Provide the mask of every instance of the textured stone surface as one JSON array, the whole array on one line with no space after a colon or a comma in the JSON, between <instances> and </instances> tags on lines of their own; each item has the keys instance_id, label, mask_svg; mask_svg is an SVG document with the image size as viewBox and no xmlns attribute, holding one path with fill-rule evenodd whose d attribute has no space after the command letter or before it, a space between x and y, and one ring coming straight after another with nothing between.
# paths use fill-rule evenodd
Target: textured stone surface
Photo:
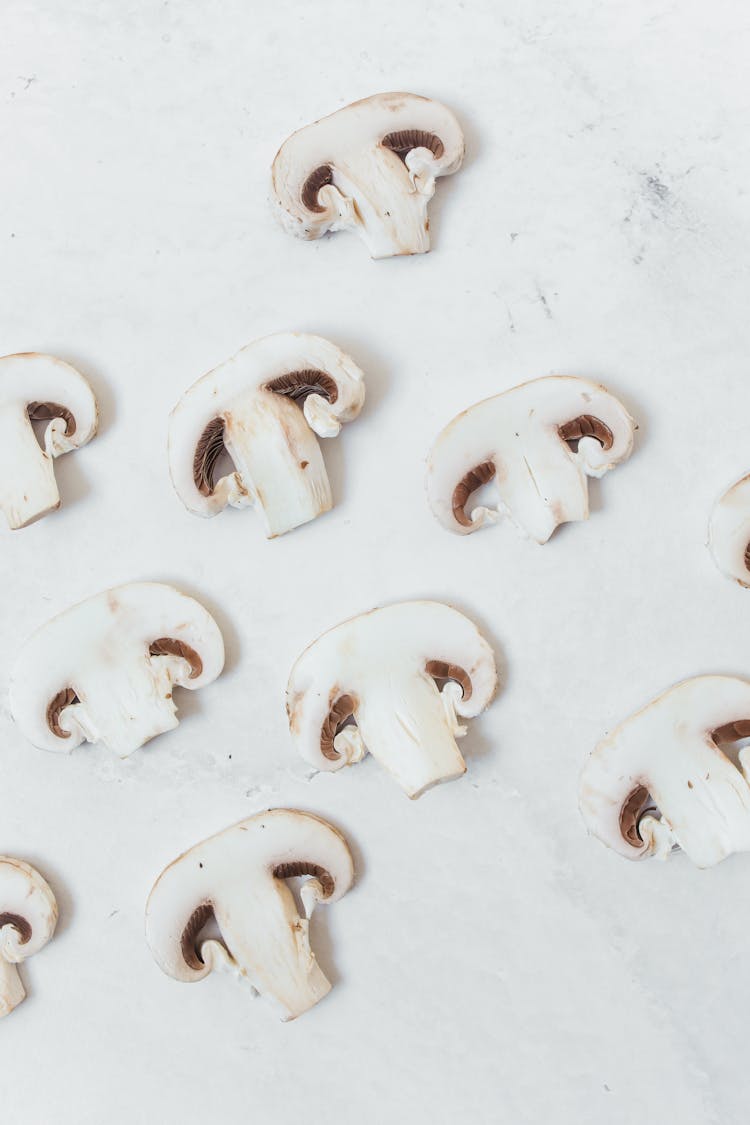
<instances>
[{"instance_id":1,"label":"textured stone surface","mask_svg":"<svg viewBox=\"0 0 750 1125\"><path fill-rule=\"evenodd\" d=\"M720 577L703 545L712 500L750 466L748 435L748 20L743 4L419 0L185 3L5 0L0 39L0 131L3 153L0 223L0 351L47 350L79 366L100 396L102 432L86 450L57 464L64 508L21 533L2 532L1 683L22 638L51 615L103 587L146 577L171 582L203 600L225 630L227 674L196 698L180 692L181 726L123 763L91 746L58 758L26 745L0 703L0 850L33 862L53 885L62 913L57 939L23 971L30 998L2 1027L3 1114L20 1125L222 1121L476 1123L628 1125L649 1115L686 1125L731 1125L745 1118L750 1082L744 1060L750 941L749 856L700 873L678 856L667 865L629 865L586 838L575 805L582 758L606 730L675 679L705 671L747 674L750 594ZM369 758L343 775L309 778L287 739L283 692L293 659L324 627L376 604L419 595L448 600L478 621L508 666L505 689L464 740L468 775L411 805ZM313 1013L286 1027L223 976L189 988L160 975L143 940L143 905L156 874L184 848L257 809L276 803L317 811L346 831L359 862L359 885L313 925L313 940L336 989ZM269 544L252 512L229 512L206 523L187 514L169 486L165 449L167 413L187 385L254 337L284 328L320 332L351 353L369 376L363 416L324 450L338 507L312 525ZM553 371L602 379L641 423L634 458L591 489L593 517L536 548L503 525L464 540L442 531L424 501L423 459L436 433L462 407L517 383ZM466 125L466 167L440 184L431 208L434 252L419 259L371 262L358 239L342 234L312 245L290 239L274 224L266 202L269 163L287 133L357 97L399 87L444 99Z\"/></svg>"}]
</instances>

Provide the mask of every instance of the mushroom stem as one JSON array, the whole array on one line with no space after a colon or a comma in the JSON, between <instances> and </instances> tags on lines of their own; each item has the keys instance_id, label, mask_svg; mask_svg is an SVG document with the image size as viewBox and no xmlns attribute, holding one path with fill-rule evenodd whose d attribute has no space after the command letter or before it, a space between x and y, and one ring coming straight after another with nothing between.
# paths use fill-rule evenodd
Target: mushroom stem
<instances>
[{"instance_id":1,"label":"mushroom stem","mask_svg":"<svg viewBox=\"0 0 750 1125\"><path fill-rule=\"evenodd\" d=\"M421 254L430 250L430 242L427 206L435 191L435 180L430 174L412 182L409 171L396 153L379 145L366 153L358 154L356 167L349 168L341 161L334 174L335 187L322 188L322 195L336 191L341 198L340 227L356 229L369 249L372 258L376 259L399 255ZM394 182L400 183L400 190L394 190Z\"/></svg>"},{"instance_id":2,"label":"mushroom stem","mask_svg":"<svg viewBox=\"0 0 750 1125\"><path fill-rule=\"evenodd\" d=\"M231 908L216 907L217 921L231 961L238 975L271 1001L284 1021L295 1019L317 1003L330 991L331 985L318 965L309 943L309 925L307 920L299 917L292 893L283 881L277 881L258 887L255 894L232 902ZM203 947L214 965L212 942Z\"/></svg>"},{"instance_id":3,"label":"mushroom stem","mask_svg":"<svg viewBox=\"0 0 750 1125\"><path fill-rule=\"evenodd\" d=\"M15 406L9 406L0 412L0 478L3 494L2 503L10 528L19 530L60 506L60 498L54 474L53 459L40 447L26 413L21 414Z\"/></svg>"},{"instance_id":4,"label":"mushroom stem","mask_svg":"<svg viewBox=\"0 0 750 1125\"><path fill-rule=\"evenodd\" d=\"M236 477L241 479L264 516L268 537L278 536L313 519L332 507L332 495L323 459L316 439L297 404L284 396L269 392L253 395L247 409L227 412L225 422L225 445L238 471Z\"/></svg>"},{"instance_id":5,"label":"mushroom stem","mask_svg":"<svg viewBox=\"0 0 750 1125\"><path fill-rule=\"evenodd\" d=\"M457 778L465 772L466 765L454 739L466 732L450 716L439 691L432 678L425 673L414 674L402 676L394 695L394 681L390 680L382 686L382 691L370 690L358 708L356 718L362 739L368 750L400 783L410 798L414 799L436 784Z\"/></svg>"},{"instance_id":6,"label":"mushroom stem","mask_svg":"<svg viewBox=\"0 0 750 1125\"><path fill-rule=\"evenodd\" d=\"M0 1018L9 1014L25 999L26 995L16 964L9 962L0 953ZM3 930L0 930L0 947L2 944Z\"/></svg>"},{"instance_id":7,"label":"mushroom stem","mask_svg":"<svg viewBox=\"0 0 750 1125\"><path fill-rule=\"evenodd\" d=\"M74 703L64 712L62 722L67 729L93 743L99 742L109 747L120 757L126 757L156 735L176 728L178 724L177 710L173 697L173 684L179 681L183 659L173 656L156 656L146 662L136 657L125 666L119 663L90 669L87 678L87 701Z\"/></svg>"}]
</instances>

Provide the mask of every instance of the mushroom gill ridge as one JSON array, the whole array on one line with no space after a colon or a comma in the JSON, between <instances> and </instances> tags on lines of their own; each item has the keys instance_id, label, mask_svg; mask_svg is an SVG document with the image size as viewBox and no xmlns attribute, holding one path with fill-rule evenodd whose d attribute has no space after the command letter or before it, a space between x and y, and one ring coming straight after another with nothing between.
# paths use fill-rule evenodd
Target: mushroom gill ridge
<instances>
[{"instance_id":1,"label":"mushroom gill ridge","mask_svg":"<svg viewBox=\"0 0 750 1125\"><path fill-rule=\"evenodd\" d=\"M76 432L76 421L72 412L67 408L57 403L49 401L34 401L27 404L27 413L30 421L45 421L59 418L65 421L66 426L65 431L66 436L71 437Z\"/></svg>"},{"instance_id":2,"label":"mushroom gill ridge","mask_svg":"<svg viewBox=\"0 0 750 1125\"><path fill-rule=\"evenodd\" d=\"M417 148L424 148L431 151L435 159L440 159L444 152L444 146L442 140L435 134L420 129L406 129L387 134L381 141L382 146L394 152L404 161L409 152Z\"/></svg>"},{"instance_id":3,"label":"mushroom gill ridge","mask_svg":"<svg viewBox=\"0 0 750 1125\"><path fill-rule=\"evenodd\" d=\"M311 394L316 393L321 395L331 404L336 403L338 396L338 388L335 380L324 371L316 369L302 369L281 375L264 384L264 389L270 392L283 395L301 403Z\"/></svg>"},{"instance_id":4,"label":"mushroom gill ridge","mask_svg":"<svg viewBox=\"0 0 750 1125\"><path fill-rule=\"evenodd\" d=\"M302 185L301 194L301 200L304 207L313 213L322 213L325 209L318 201L318 194L322 187L333 183L333 170L330 165L324 164L317 167L307 178Z\"/></svg>"},{"instance_id":5,"label":"mushroom gill ridge","mask_svg":"<svg viewBox=\"0 0 750 1125\"><path fill-rule=\"evenodd\" d=\"M454 488L452 499L452 510L457 522L466 527L471 526L471 518L466 512L466 506L472 494L484 485L493 480L496 474L496 467L493 459L486 459L464 475Z\"/></svg>"},{"instance_id":6,"label":"mushroom gill ridge","mask_svg":"<svg viewBox=\"0 0 750 1125\"><path fill-rule=\"evenodd\" d=\"M319 865L305 861L291 861L278 864L273 868L274 878L281 879L308 876L314 877L319 881L324 897L328 897L334 892L335 886L334 879L326 869Z\"/></svg>"},{"instance_id":7,"label":"mushroom gill ridge","mask_svg":"<svg viewBox=\"0 0 750 1125\"><path fill-rule=\"evenodd\" d=\"M225 450L224 436L225 430L225 422L223 417L216 417L209 422L204 429L197 443L193 461L193 478L196 486L203 495L211 495L214 488L214 473L217 462L220 456Z\"/></svg>"}]
</instances>

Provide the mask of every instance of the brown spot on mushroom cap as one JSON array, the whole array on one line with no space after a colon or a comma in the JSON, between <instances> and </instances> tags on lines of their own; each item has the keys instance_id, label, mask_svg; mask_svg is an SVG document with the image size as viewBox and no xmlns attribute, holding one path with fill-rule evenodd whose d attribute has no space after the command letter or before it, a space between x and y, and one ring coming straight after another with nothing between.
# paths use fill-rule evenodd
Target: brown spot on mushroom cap
<instances>
[{"instance_id":1,"label":"brown spot on mushroom cap","mask_svg":"<svg viewBox=\"0 0 750 1125\"><path fill-rule=\"evenodd\" d=\"M336 403L338 396L338 387L334 379L323 371L316 369L302 369L284 374L270 381L263 386L265 390L292 398L295 402L303 403L308 396L313 393L321 395L331 404Z\"/></svg>"},{"instance_id":2,"label":"brown spot on mushroom cap","mask_svg":"<svg viewBox=\"0 0 750 1125\"><path fill-rule=\"evenodd\" d=\"M455 664L437 660L429 660L424 667L428 674L438 681L438 687L442 687L447 682L457 682L462 689L463 699L468 700L472 693L472 684L469 676L464 669Z\"/></svg>"},{"instance_id":3,"label":"brown spot on mushroom cap","mask_svg":"<svg viewBox=\"0 0 750 1125\"><path fill-rule=\"evenodd\" d=\"M454 488L452 500L452 509L454 517L459 524L466 527L471 526L472 521L465 511L466 505L472 493L495 477L496 469L494 462L488 458L467 473L463 477Z\"/></svg>"},{"instance_id":4,"label":"brown spot on mushroom cap","mask_svg":"<svg viewBox=\"0 0 750 1125\"><path fill-rule=\"evenodd\" d=\"M576 443L583 437L595 437L606 451L612 448L614 439L611 430L603 421L592 415L582 414L559 427L559 434L564 441L572 444Z\"/></svg>"},{"instance_id":5,"label":"brown spot on mushroom cap","mask_svg":"<svg viewBox=\"0 0 750 1125\"><path fill-rule=\"evenodd\" d=\"M276 866L273 870L274 877L282 879L304 876L313 876L319 881L324 896L328 897L333 893L335 885L333 877L321 866L304 861L290 861Z\"/></svg>"},{"instance_id":6,"label":"brown spot on mushroom cap","mask_svg":"<svg viewBox=\"0 0 750 1125\"><path fill-rule=\"evenodd\" d=\"M9 925L15 928L19 935L21 944L27 944L32 936L32 928L28 921L22 916L8 912L4 912L0 914L0 931L5 926Z\"/></svg>"},{"instance_id":7,"label":"brown spot on mushroom cap","mask_svg":"<svg viewBox=\"0 0 750 1125\"><path fill-rule=\"evenodd\" d=\"M214 487L214 470L219 457L225 449L224 441L225 423L223 417L218 417L211 420L204 429L198 441L193 461L193 478L197 489L204 495L208 496L212 494Z\"/></svg>"},{"instance_id":8,"label":"brown spot on mushroom cap","mask_svg":"<svg viewBox=\"0 0 750 1125\"><path fill-rule=\"evenodd\" d=\"M63 689L55 695L48 705L46 715L47 724L51 732L60 738L69 738L71 733L61 728L59 721L61 711L68 706L80 702L79 698L73 688L68 687Z\"/></svg>"},{"instance_id":9,"label":"brown spot on mushroom cap","mask_svg":"<svg viewBox=\"0 0 750 1125\"><path fill-rule=\"evenodd\" d=\"M307 210L317 213L322 213L325 209L318 201L319 190L324 186L332 184L333 180L333 168L329 165L321 165L311 172L303 184L301 191L301 200L303 205Z\"/></svg>"},{"instance_id":10,"label":"brown spot on mushroom cap","mask_svg":"<svg viewBox=\"0 0 750 1125\"><path fill-rule=\"evenodd\" d=\"M320 746L322 754L328 759L334 761L340 757L334 746L335 737L340 731L354 716L357 704L356 698L350 694L342 694L332 702L328 713L323 723L321 730Z\"/></svg>"},{"instance_id":11,"label":"brown spot on mushroom cap","mask_svg":"<svg viewBox=\"0 0 750 1125\"><path fill-rule=\"evenodd\" d=\"M70 410L59 404L48 401L33 401L27 405L27 413L30 421L42 421L60 418L64 420L66 424L65 434L69 437L75 433L76 427L75 417Z\"/></svg>"},{"instance_id":12,"label":"brown spot on mushroom cap","mask_svg":"<svg viewBox=\"0 0 750 1125\"><path fill-rule=\"evenodd\" d=\"M194 910L185 927L181 936L180 943L183 959L191 969L200 970L205 966L196 946L196 938L211 918L215 918L213 904L205 901Z\"/></svg>"},{"instance_id":13,"label":"brown spot on mushroom cap","mask_svg":"<svg viewBox=\"0 0 750 1125\"><path fill-rule=\"evenodd\" d=\"M444 152L444 146L442 140L436 135L422 130L411 129L388 133L381 141L382 146L394 152L403 160L414 148L425 148L430 150L436 159L440 159Z\"/></svg>"},{"instance_id":14,"label":"brown spot on mushroom cap","mask_svg":"<svg viewBox=\"0 0 750 1125\"><path fill-rule=\"evenodd\" d=\"M154 656L171 655L183 658L189 663L191 669L190 674L190 679L195 679L201 675L203 668L202 660L199 654L190 646L184 642L171 637L164 637L154 640L149 647L149 655Z\"/></svg>"},{"instance_id":15,"label":"brown spot on mushroom cap","mask_svg":"<svg viewBox=\"0 0 750 1125\"><path fill-rule=\"evenodd\" d=\"M621 833L624 839L635 848L642 847L643 842L638 829L639 822L645 811L651 803L651 798L647 787L641 784L634 788L626 799L622 806L619 820Z\"/></svg>"}]
</instances>

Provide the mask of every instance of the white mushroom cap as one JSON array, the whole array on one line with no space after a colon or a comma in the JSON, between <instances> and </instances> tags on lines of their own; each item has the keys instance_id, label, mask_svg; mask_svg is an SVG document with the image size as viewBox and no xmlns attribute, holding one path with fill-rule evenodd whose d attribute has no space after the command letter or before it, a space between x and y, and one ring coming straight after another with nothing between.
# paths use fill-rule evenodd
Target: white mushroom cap
<instances>
[{"instance_id":1,"label":"white mushroom cap","mask_svg":"<svg viewBox=\"0 0 750 1125\"><path fill-rule=\"evenodd\" d=\"M35 632L22 647L12 675L10 698L12 715L28 739L40 749L68 752L86 740L103 744L124 757L161 732L175 728L178 722L172 694L173 685L194 690L214 681L223 669L224 645L216 622L200 603L167 585L155 583L131 583L98 594L58 615Z\"/></svg>"},{"instance_id":2,"label":"white mushroom cap","mask_svg":"<svg viewBox=\"0 0 750 1125\"><path fill-rule=\"evenodd\" d=\"M743 586L750 586L750 474L739 480L723 494L716 504L711 515L709 530L709 548L717 566L726 576L734 579Z\"/></svg>"},{"instance_id":3,"label":"white mushroom cap","mask_svg":"<svg viewBox=\"0 0 750 1125\"><path fill-rule=\"evenodd\" d=\"M396 92L375 95L354 103L294 133L279 149L272 166L272 194L279 220L290 233L305 239L315 239L330 231L353 228L363 238L373 258L426 252L430 247L427 205L435 191L435 178L455 172L463 162L464 138L454 114L439 102L413 94Z\"/></svg>"},{"instance_id":4,"label":"white mushroom cap","mask_svg":"<svg viewBox=\"0 0 750 1125\"><path fill-rule=\"evenodd\" d=\"M15 966L41 950L54 934L58 916L57 904L51 888L35 869L20 860L0 856L0 1017L7 1015L25 998L25 991Z\"/></svg>"},{"instance_id":5,"label":"white mushroom cap","mask_svg":"<svg viewBox=\"0 0 750 1125\"><path fill-rule=\"evenodd\" d=\"M176 492L190 512L203 516L214 516L229 504L238 508L256 504L263 516L268 537L278 535L308 521L332 507L330 486L316 436L335 437L344 423L358 417L365 397L364 375L351 358L323 337L302 333L279 333L254 341L229 360L198 380L183 396L170 416L169 459L171 476ZM217 481L213 479L216 460L225 448L234 463L235 471Z\"/></svg>"},{"instance_id":6,"label":"white mushroom cap","mask_svg":"<svg viewBox=\"0 0 750 1125\"><path fill-rule=\"evenodd\" d=\"M433 513L447 529L465 535L505 514L522 532L541 544L547 541L559 523L589 518L587 476L599 477L629 456L632 450L634 423L622 404L603 387L578 377L555 376L536 379L476 404L455 418L439 435L428 458L427 493ZM501 499L497 512L481 507L466 511L473 491L492 480Z\"/></svg>"},{"instance_id":7,"label":"white mushroom cap","mask_svg":"<svg viewBox=\"0 0 750 1125\"><path fill-rule=\"evenodd\" d=\"M415 798L436 783L462 776L466 767L455 740L467 732L457 719L476 717L489 705L498 684L493 652L474 624L455 609L436 602L416 601L377 609L349 620L329 630L307 648L293 666L287 689L287 709L292 737L301 755L319 770L332 771L359 760L368 750L392 775L410 797Z\"/></svg>"},{"instance_id":8,"label":"white mushroom cap","mask_svg":"<svg viewBox=\"0 0 750 1125\"><path fill-rule=\"evenodd\" d=\"M584 766L580 781L580 809L588 830L621 855L635 860L652 855L664 856L677 844L700 868L712 866L733 852L750 849L750 790L744 750L739 751L740 769L721 751L716 741L735 741L750 736L750 682L733 677L706 675L679 682L625 721L597 746Z\"/></svg>"},{"instance_id":9,"label":"white mushroom cap","mask_svg":"<svg viewBox=\"0 0 750 1125\"><path fill-rule=\"evenodd\" d=\"M86 444L96 433L98 419L96 401L86 380L71 366L51 356L33 353L25 353L0 357L0 506L12 530L24 527L61 506L54 474L53 458ZM44 436L44 450L39 445L31 423L48 419L49 423Z\"/></svg>"},{"instance_id":10,"label":"white mushroom cap","mask_svg":"<svg viewBox=\"0 0 750 1125\"><path fill-rule=\"evenodd\" d=\"M294 1019L323 998L331 987L318 965L309 943L308 920L317 902L332 903L343 897L353 883L353 861L344 837L327 822L311 814L289 809L274 809L247 818L188 850L161 873L152 890L146 907L146 939L161 970L182 982L203 980L213 969L229 969L273 1003L284 1020ZM301 918L286 879L298 876L311 876L300 892L307 917ZM201 938L201 932L212 917L220 929L220 940Z\"/></svg>"}]
</instances>

